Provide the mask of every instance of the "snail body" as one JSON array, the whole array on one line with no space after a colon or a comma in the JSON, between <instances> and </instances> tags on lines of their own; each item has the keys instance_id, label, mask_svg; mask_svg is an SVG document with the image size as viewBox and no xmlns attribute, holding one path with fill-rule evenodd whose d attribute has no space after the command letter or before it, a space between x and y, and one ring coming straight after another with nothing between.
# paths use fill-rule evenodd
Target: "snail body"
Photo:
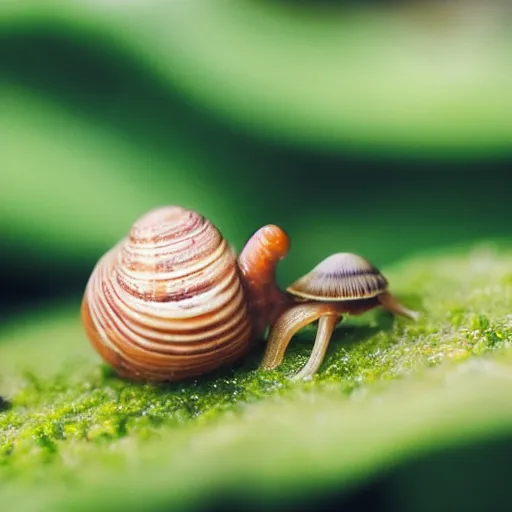
<instances>
[{"instance_id":1,"label":"snail body","mask_svg":"<svg viewBox=\"0 0 512 512\"><path fill-rule=\"evenodd\" d=\"M96 350L122 377L152 381L173 381L201 375L240 359L249 349L253 341L266 325L268 314L265 302L269 282L273 282L276 262L282 257L279 244L274 248L275 239L286 235L282 231L263 228L252 237L242 254L243 264L241 269L231 248L214 225L199 213L176 206L170 206L151 210L134 223L128 236L118 243L99 260L88 281L81 308L83 322L89 339Z\"/></svg>"}]
</instances>

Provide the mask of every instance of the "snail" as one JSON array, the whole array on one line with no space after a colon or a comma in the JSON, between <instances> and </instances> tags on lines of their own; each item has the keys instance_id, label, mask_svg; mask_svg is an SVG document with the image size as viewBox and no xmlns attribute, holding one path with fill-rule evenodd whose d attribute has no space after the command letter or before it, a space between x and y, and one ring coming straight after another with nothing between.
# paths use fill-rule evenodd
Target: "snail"
<instances>
[{"instance_id":1,"label":"snail","mask_svg":"<svg viewBox=\"0 0 512 512\"><path fill-rule=\"evenodd\" d=\"M149 211L133 224L128 235L99 259L87 283L81 307L82 320L89 340L103 359L115 369L119 376L135 380L158 381L173 381L201 375L240 359L250 348L253 341L262 335L274 312L270 305L279 292L274 284L276 264L288 251L288 238L279 227L271 225L262 227L250 238L237 261L233 250L213 224L199 213L177 206L164 206Z\"/></svg>"},{"instance_id":2,"label":"snail","mask_svg":"<svg viewBox=\"0 0 512 512\"><path fill-rule=\"evenodd\" d=\"M261 369L273 369L281 363L288 344L295 333L307 324L320 320L311 358L297 377L310 377L319 369L335 326L345 313L358 314L380 305L394 313L416 318L418 314L405 308L388 292L386 279L363 258L350 254L336 254L323 261L308 274L283 291L275 283L276 266L289 252L290 242L285 232L276 225L267 225L254 232L237 257L216 226L198 212L177 206L164 206L149 211L133 223L128 235L99 259L87 283L81 307L82 320L89 340L98 353L123 378L150 381L174 381L202 375L241 359L258 339L271 327Z\"/></svg>"},{"instance_id":3,"label":"snail","mask_svg":"<svg viewBox=\"0 0 512 512\"><path fill-rule=\"evenodd\" d=\"M324 359L327 348L336 324L342 320L344 314L358 315L378 306L382 306L390 312L417 320L420 314L401 305L388 290L388 281L375 267L362 257L351 253L338 253L330 256L319 263L312 271L300 278L287 288L289 305L280 307L280 313L269 334L266 349L261 367L268 370L273 369L281 364L286 349L293 336L298 330L315 321L319 320L315 342L311 355L305 366L293 377L297 379L309 379L316 373Z\"/></svg>"}]
</instances>

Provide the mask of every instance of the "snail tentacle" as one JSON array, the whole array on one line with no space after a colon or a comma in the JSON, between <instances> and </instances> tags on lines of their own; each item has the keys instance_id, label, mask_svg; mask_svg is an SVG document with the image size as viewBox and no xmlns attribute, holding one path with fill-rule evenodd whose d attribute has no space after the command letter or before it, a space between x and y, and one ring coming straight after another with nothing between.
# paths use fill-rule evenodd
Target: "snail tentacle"
<instances>
[{"instance_id":1,"label":"snail tentacle","mask_svg":"<svg viewBox=\"0 0 512 512\"><path fill-rule=\"evenodd\" d=\"M256 336L261 336L269 325L288 307L292 304L291 300L279 289L275 282L275 277L277 265L288 253L290 246L289 237L282 229L274 225L266 225L255 232L245 245L238 258L238 265L242 275L242 282L248 296L249 310L252 318Z\"/></svg>"},{"instance_id":2,"label":"snail tentacle","mask_svg":"<svg viewBox=\"0 0 512 512\"><path fill-rule=\"evenodd\" d=\"M339 315L336 305L324 303L318 303L310 302L295 305L286 310L277 320L273 326L268 337L266 349L261 366L263 369L270 370L275 368L281 364L287 347L293 336L301 329L307 325L317 320L324 315Z\"/></svg>"},{"instance_id":3,"label":"snail tentacle","mask_svg":"<svg viewBox=\"0 0 512 512\"><path fill-rule=\"evenodd\" d=\"M404 316L411 319L411 320L418 321L421 316L421 313L409 309L404 306L389 292L385 292L378 296L379 301L384 308L388 311L394 314Z\"/></svg>"},{"instance_id":4,"label":"snail tentacle","mask_svg":"<svg viewBox=\"0 0 512 512\"><path fill-rule=\"evenodd\" d=\"M319 318L318 328L314 346L309 359L305 366L294 376L293 380L302 380L311 379L314 374L318 371L323 361L336 324L343 318L338 315L326 315Z\"/></svg>"}]
</instances>

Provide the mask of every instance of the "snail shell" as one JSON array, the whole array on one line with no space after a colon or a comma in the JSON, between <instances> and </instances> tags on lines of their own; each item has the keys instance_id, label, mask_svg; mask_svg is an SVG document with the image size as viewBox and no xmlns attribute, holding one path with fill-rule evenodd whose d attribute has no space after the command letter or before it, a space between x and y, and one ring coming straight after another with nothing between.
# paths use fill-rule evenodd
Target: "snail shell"
<instances>
[{"instance_id":1,"label":"snail shell","mask_svg":"<svg viewBox=\"0 0 512 512\"><path fill-rule=\"evenodd\" d=\"M358 255L350 253L337 253L328 257L318 264L314 269L287 288L287 292L302 299L321 301L348 301L370 299L386 291L388 282L378 269L364 258Z\"/></svg>"},{"instance_id":2,"label":"snail shell","mask_svg":"<svg viewBox=\"0 0 512 512\"><path fill-rule=\"evenodd\" d=\"M87 284L82 305L82 316L88 337L99 354L124 377L152 381L173 380L196 376L233 362L245 354L253 337L246 296L234 253L215 226L200 214L177 206L169 206L152 210L135 222L129 234L99 260Z\"/></svg>"}]
</instances>

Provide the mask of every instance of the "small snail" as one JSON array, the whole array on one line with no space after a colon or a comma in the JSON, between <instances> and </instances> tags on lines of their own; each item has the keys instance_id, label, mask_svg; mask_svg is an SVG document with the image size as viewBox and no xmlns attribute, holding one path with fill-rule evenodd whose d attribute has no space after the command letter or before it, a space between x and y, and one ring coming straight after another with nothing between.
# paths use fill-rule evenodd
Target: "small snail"
<instances>
[{"instance_id":1,"label":"small snail","mask_svg":"<svg viewBox=\"0 0 512 512\"><path fill-rule=\"evenodd\" d=\"M280 365L289 342L297 331L314 321L319 320L316 338L311 356L302 370L295 375L296 379L310 378L318 369L322 363L335 326L346 313L357 315L381 305L390 312L408 317L416 321L420 313L405 308L387 291L388 283L385 277L365 259L357 255L349 253L339 253L327 257L310 272L288 287L289 302L287 307L281 300L280 313L270 332L262 365L262 369L273 369Z\"/></svg>"},{"instance_id":2,"label":"small snail","mask_svg":"<svg viewBox=\"0 0 512 512\"><path fill-rule=\"evenodd\" d=\"M233 251L214 225L197 212L176 206L168 206L151 210L134 223L128 236L120 241L98 261L88 281L82 303L81 312L87 335L97 351L122 377L151 381L176 380L200 375L240 359L250 348L252 340L262 335L272 314L270 304L278 292L274 283L275 267L288 250L288 237L276 226L265 226L256 232L242 251L238 265Z\"/></svg>"}]
</instances>

